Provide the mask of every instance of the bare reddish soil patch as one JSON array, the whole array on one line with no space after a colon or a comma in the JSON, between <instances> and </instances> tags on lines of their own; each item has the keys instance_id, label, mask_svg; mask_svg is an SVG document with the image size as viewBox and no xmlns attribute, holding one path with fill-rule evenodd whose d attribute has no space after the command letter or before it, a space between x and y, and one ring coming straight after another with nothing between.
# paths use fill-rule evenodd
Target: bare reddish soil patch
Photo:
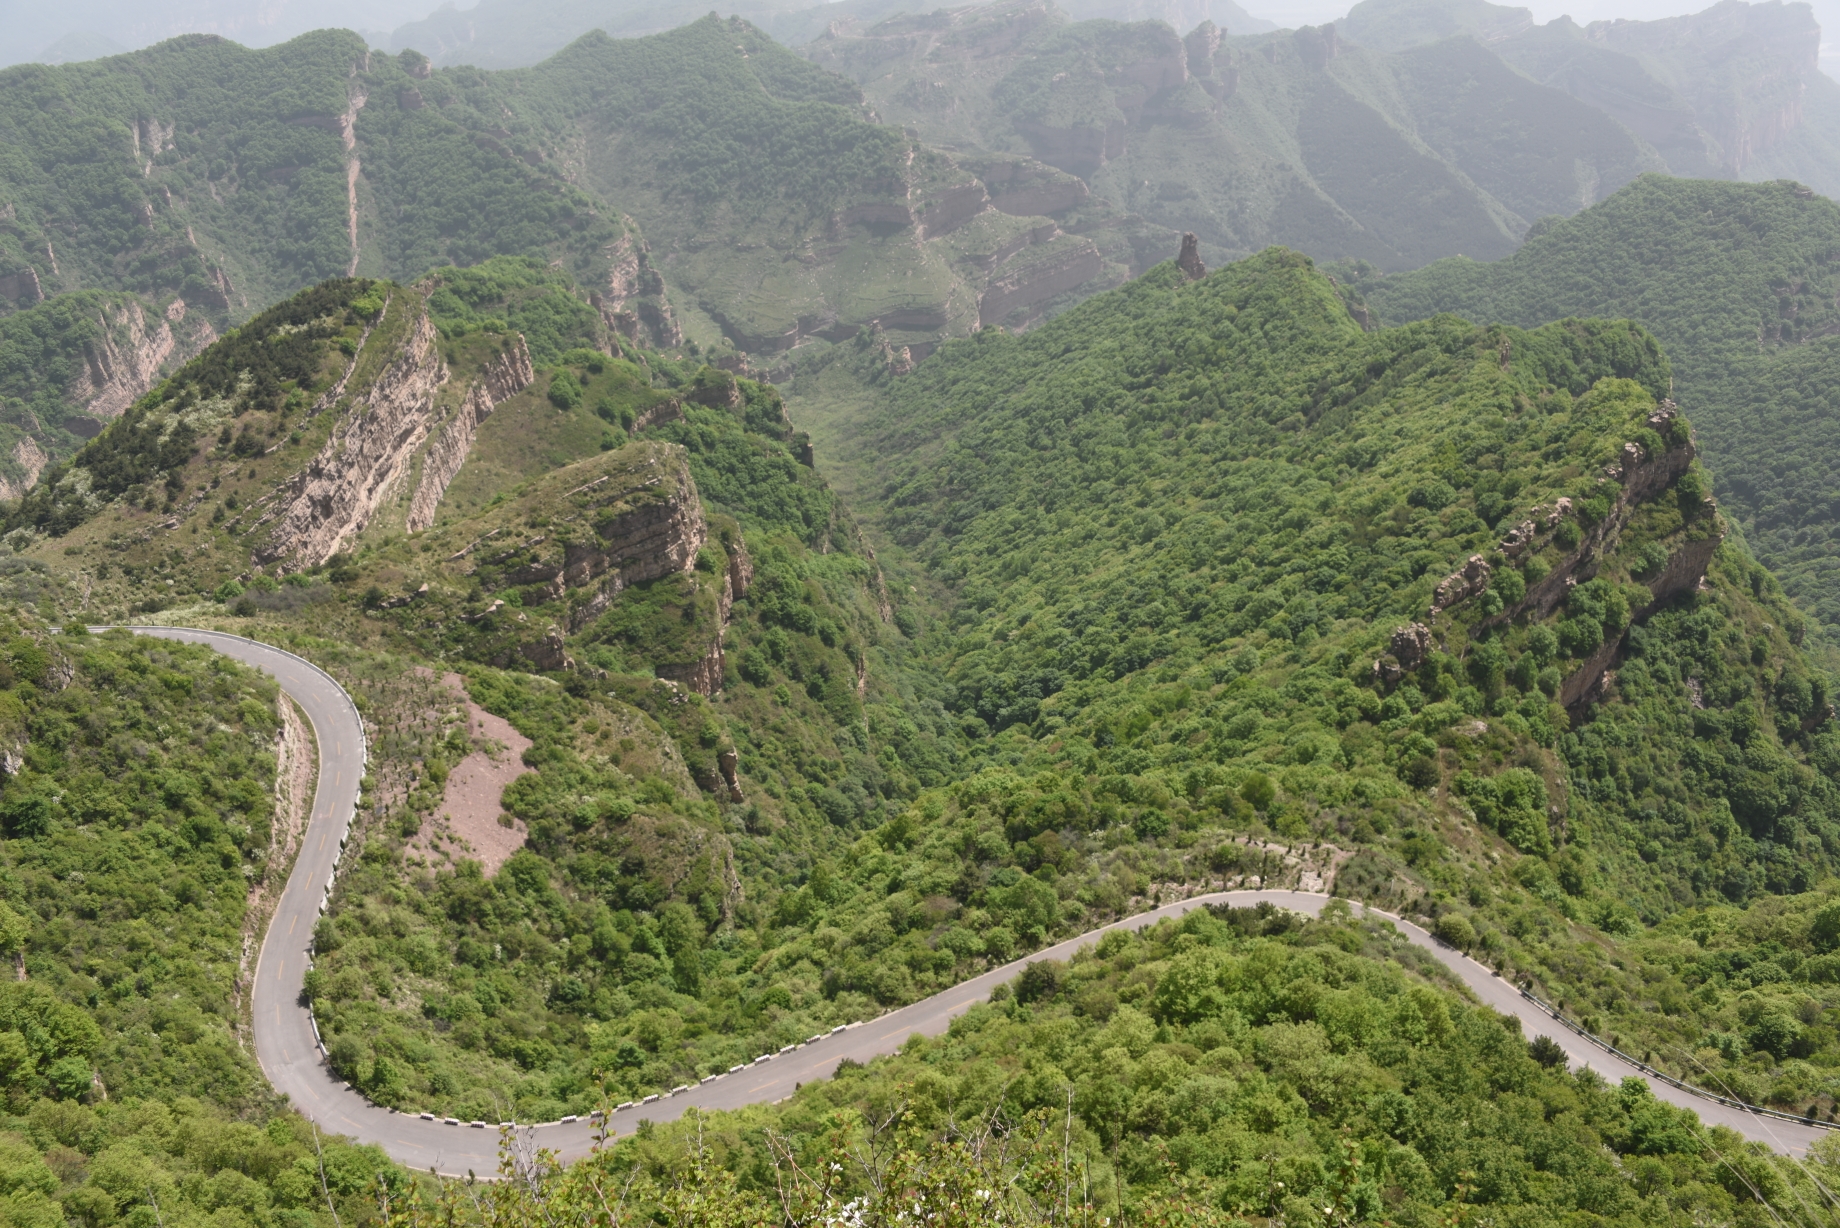
<instances>
[{"instance_id":1,"label":"bare reddish soil patch","mask_svg":"<svg viewBox=\"0 0 1840 1228\"><path fill-rule=\"evenodd\" d=\"M441 814L450 842L459 844L459 852L479 861L489 877L526 842L525 824L502 811L500 800L505 786L529 770L522 762L522 755L532 744L507 721L483 710L466 695L463 679L456 673L445 673L440 681L458 697L466 712L469 737L486 748L472 752L451 769L445 787Z\"/></svg>"}]
</instances>

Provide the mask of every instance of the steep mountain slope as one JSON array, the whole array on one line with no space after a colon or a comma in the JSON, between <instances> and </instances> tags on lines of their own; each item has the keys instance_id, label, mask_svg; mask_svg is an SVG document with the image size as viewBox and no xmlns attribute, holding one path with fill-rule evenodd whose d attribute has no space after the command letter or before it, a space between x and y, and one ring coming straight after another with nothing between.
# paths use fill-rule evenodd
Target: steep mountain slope
<instances>
[{"instance_id":1,"label":"steep mountain slope","mask_svg":"<svg viewBox=\"0 0 1840 1228\"><path fill-rule=\"evenodd\" d=\"M1734 1159L1733 1139L1656 1100L1635 1079L1618 1087L1556 1069L1551 1046L1527 1045L1498 1015L1439 993L1386 927L1352 922L1332 904L1320 924L1268 910L1200 910L1141 934L1112 933L1068 962L1040 961L958 1021L948 1037L911 1042L897 1058L801 1088L788 1103L734 1122L699 1116L615 1147L559 1179L507 1199L531 1222L639 1166L634 1199L644 1205L682 1205L693 1173L703 1216L775 1217L781 1190L811 1224L853 1213L872 1223L947 1214L976 1198L962 1222L1052 1224L1086 1217L1213 1226L1284 1217L1286 1222L1433 1222L1453 1214L1545 1227L1603 1215L1685 1226L1695 1215L1738 1223L1818 1224L1833 1151L1822 1146L1806 1167ZM1759 1199L1757 1174L1776 1179ZM878 1166L876 1145L897 1158Z\"/></svg>"},{"instance_id":2,"label":"steep mountain slope","mask_svg":"<svg viewBox=\"0 0 1840 1228\"><path fill-rule=\"evenodd\" d=\"M125 290L202 316L220 329L303 286L341 273L414 277L437 265L471 266L499 254L553 261L585 288L611 328L653 347L683 341L772 354L805 340L880 327L894 345L927 345L986 323L1027 321L1068 295L1116 282L1176 249L1175 235L1084 204L1055 174L1023 157L962 165L871 121L854 87L799 60L744 23L706 20L656 38L616 42L596 32L537 68L504 74L432 69L421 54L372 55L355 35L326 30L262 52L196 36L102 62L0 72L0 311L21 310L73 289ZM55 456L68 441L42 431L35 444Z\"/></svg>"},{"instance_id":3,"label":"steep mountain slope","mask_svg":"<svg viewBox=\"0 0 1840 1228\"><path fill-rule=\"evenodd\" d=\"M1604 20L1581 26L1565 16L1535 27L1529 9L1463 0L1362 0L1338 27L1349 40L1382 51L1402 51L1454 37L1473 39L1535 81L1556 88L1611 117L1659 153L1673 175L1762 181L1787 175L1829 194L1840 191L1840 85L1817 68L1821 29L1808 5L1754 4L1725 0L1697 14L1650 21Z\"/></svg>"},{"instance_id":4,"label":"steep mountain slope","mask_svg":"<svg viewBox=\"0 0 1840 1228\"><path fill-rule=\"evenodd\" d=\"M136 0L74 0L65 4L14 8L0 36L0 67L27 62L54 64L114 55L187 34L210 34L256 47L269 46L317 29L342 27L370 32L380 46L387 30L426 11L422 0L384 0L380 3L351 0L280 0L254 7L226 0L187 0L147 3Z\"/></svg>"},{"instance_id":5,"label":"steep mountain slope","mask_svg":"<svg viewBox=\"0 0 1840 1228\"><path fill-rule=\"evenodd\" d=\"M1629 934L1690 904L1804 890L1825 878L1837 793L1828 683L1802 646L1803 622L1767 574L1726 538L1655 340L1629 325L1573 320L1536 329L1476 328L1453 317L1364 334L1330 282L1295 255L1275 251L1191 281L1166 266L1018 338L990 335L944 347L907 377L886 378L839 435L876 465L864 514L957 598L921 641L988 771L957 791L961 808L990 807L1042 862L1064 865L1071 827L1110 843L1154 839L1192 848L1185 875L1254 873L1231 844L1206 852L1220 827L1348 850L1338 889L1403 906L1477 912L1460 933L1622 1034L1698 1049L1729 1001L1714 991L1680 1016L1643 1016L1656 989L1616 973L1570 944L1559 914Z\"/></svg>"},{"instance_id":6,"label":"steep mountain slope","mask_svg":"<svg viewBox=\"0 0 1840 1228\"><path fill-rule=\"evenodd\" d=\"M0 480L0 498L16 499L28 489L51 458L67 454L146 392L160 376L216 339L216 331L202 314L188 312L184 300L175 298L160 311L128 295L88 291L69 294L0 318Z\"/></svg>"},{"instance_id":7,"label":"steep mountain slope","mask_svg":"<svg viewBox=\"0 0 1840 1228\"><path fill-rule=\"evenodd\" d=\"M15 506L13 538L56 573L32 593L44 602L217 623L289 643L331 669L361 700L371 721L372 761L359 844L318 942L321 977L310 983L336 1066L377 1099L487 1114L510 1102L527 1118L588 1109L596 1094L596 1020L628 1016L634 998L726 1020L688 1053L647 1053L621 1067L629 1085L676 1077L683 1062L731 1061L765 1026L809 1030L857 1007L792 975L765 1004L735 999L727 980L758 959L718 933L764 915L894 799L950 777L956 736L885 657L870 656L890 613L886 586L843 511L811 470L771 388L634 348L614 359L605 323L551 269L503 259L414 286L354 279L329 282L260 315L180 370ZM558 997L543 952L570 937L585 963ZM541 372L507 318L540 325ZM460 952L514 951L503 976ZM951 962L917 970L922 987L952 972ZM463 900L499 900L480 914Z\"/></svg>"},{"instance_id":8,"label":"steep mountain slope","mask_svg":"<svg viewBox=\"0 0 1840 1228\"><path fill-rule=\"evenodd\" d=\"M1466 38L1389 57L1348 45L1330 27L1254 37L1206 23L1181 39L1162 23L1073 22L1043 3L1003 3L889 20L869 28L840 22L804 51L811 59L861 82L880 114L933 142L1027 153L1087 181L1093 190L1156 223L1198 233L1210 259L1282 242L1325 258L1354 255L1387 268L1413 267L1441 254L1506 255L1534 217L1574 211L1660 163L1651 150L1592 107L1530 81Z\"/></svg>"},{"instance_id":9,"label":"steep mountain slope","mask_svg":"<svg viewBox=\"0 0 1840 1228\"><path fill-rule=\"evenodd\" d=\"M358 825L315 945L308 991L337 1072L379 1103L478 1119L541 1119L684 1084L1204 883L1328 884L1411 913L1676 1072L1703 1063L1756 1097L1828 1115L1837 1104L1825 896L1779 899L1827 880L1840 831L1840 730L1793 608L1726 529L1656 339L1629 322L1574 319L1529 330L1438 319L1371 332L1308 259L1280 249L1210 274L1166 263L1019 336L988 328L906 369L869 330L830 352L865 400L839 441L878 466L861 506L914 583L891 585L770 386L619 339L554 268L505 259L415 283L332 280L254 317L140 400L11 510L9 583L48 618L144 611L278 641L328 667L357 697L372 751ZM1487 1150L1506 1166L1541 1110L1519 1109L1451 1141L1446 1114L1523 1092L1581 1116L1547 1150L1590 1181L1541 1187L1537 1205L1655 1210L1659 1178L1629 1159L1684 1122L1629 1092L1564 1081L1484 1014L1450 1006L1376 929L1227 916L1023 980L1021 1013L985 1011L905 1060L947 1066L978 1113L1007 1081L1023 1112L1058 1107L1062 1141L1111 1183L1108 1208L1158 1196L1274 1206L1274 1132L1291 1139L1289 1187L1337 1198L1321 1157L1347 1155L1350 1207L1484 1205L1538 1222L1521 1178L1484 1187L1454 1167ZM813 1156L858 1127L830 1107L875 1107L889 1085L856 1077L754 1119ZM1681 1217L1731 1215L1766 1163L1731 1181L1688 1133L1667 1198ZM1240 959L1311 995L1253 1019ZM1203 1077L1235 1080L1211 1110L1150 1094ZM1725 900L1774 916L1770 974ZM679 1134L653 1131L633 1143L666 1186ZM738 1138L722 1155L762 1189L768 1164ZM1405 1048L1334 1023L1386 1012ZM1091 1099L1092 1053L1121 1076L1117 1100ZM1487 1092L1423 1075L1452 1068L1493 1072ZM1356 1192L1362 1150L1392 1184ZM1030 1054L1051 1032L1066 1038L1052 1071ZM1366 1071L1351 1101L1318 1075ZM988 1054L1015 1045L1019 1079ZM0 785L0 815L27 790Z\"/></svg>"},{"instance_id":10,"label":"steep mountain slope","mask_svg":"<svg viewBox=\"0 0 1840 1228\"><path fill-rule=\"evenodd\" d=\"M301 841L310 794L311 738L272 682L207 650L114 634L56 636L29 615L0 618L0 760L5 778L0 808L0 1090L0 1212L14 1225L61 1225L67 1217L211 1217L241 1228L339 1206L349 1217L386 1161L379 1151L327 1138L322 1186L312 1125L275 1101L248 1046L247 993L257 941ZM12 584L9 602L28 596Z\"/></svg>"},{"instance_id":11,"label":"steep mountain slope","mask_svg":"<svg viewBox=\"0 0 1840 1228\"><path fill-rule=\"evenodd\" d=\"M506 106L545 123L578 163L580 179L633 213L654 245L656 266L715 327L705 332L753 353L775 354L808 337L840 338L876 324L897 344L928 343L1000 320L1087 283L1110 284L1175 249L1175 237L1164 233L1148 261L1108 234L1110 252L1079 233L1077 202L1010 200L985 180L1036 177L1026 159L979 169L913 143L893 128L867 123L859 92L847 82L798 60L746 24L706 19L662 37L620 42L591 34L539 69L507 75Z\"/></svg>"},{"instance_id":12,"label":"steep mountain slope","mask_svg":"<svg viewBox=\"0 0 1840 1228\"><path fill-rule=\"evenodd\" d=\"M1840 626L1833 491L1836 372L1834 255L1840 251L1840 208L1794 183L1735 185L1647 177L1579 217L1544 227L1514 256L1492 265L1460 260L1441 262L1418 272L1363 281L1359 288L1381 316L1398 322L1452 310L1471 318L1527 323L1568 315L1623 314L1644 322L1668 346L1683 403L1700 406L1694 415L1726 500L1760 558L1776 569L1799 605L1829 628Z\"/></svg>"}]
</instances>

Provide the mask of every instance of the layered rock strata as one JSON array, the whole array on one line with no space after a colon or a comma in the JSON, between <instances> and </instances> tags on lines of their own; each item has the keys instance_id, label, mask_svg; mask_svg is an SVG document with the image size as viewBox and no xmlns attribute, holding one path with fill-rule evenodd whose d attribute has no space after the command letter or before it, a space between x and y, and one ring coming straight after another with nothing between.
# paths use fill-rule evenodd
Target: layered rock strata
<instances>
[{"instance_id":1,"label":"layered rock strata","mask_svg":"<svg viewBox=\"0 0 1840 1228\"><path fill-rule=\"evenodd\" d=\"M418 532L432 526L441 498L469 455L479 427L499 405L534 381L534 370L524 337L519 334L510 348L483 369L452 416L440 426L423 460L421 472L405 521L409 532Z\"/></svg>"},{"instance_id":2,"label":"layered rock strata","mask_svg":"<svg viewBox=\"0 0 1840 1228\"><path fill-rule=\"evenodd\" d=\"M1645 424L1670 443L1657 453L1630 442L1600 476L1600 489L1615 492L1603 517L1580 532L1579 540L1523 598L1475 624L1471 636L1524 617L1541 621L1554 614L1574 587L1597 576L1604 557L1612 551L1637 507L1667 492L1687 472L1697 453L1692 435L1679 429L1677 406L1665 400ZM1646 583L1651 600L1632 614L1631 625L1638 625L1673 600L1699 586L1725 534L1709 499L1700 526L1679 537L1661 571ZM1599 696L1628 643L1626 633L1604 644L1561 684L1558 699L1569 709ZM1561 523L1579 515L1570 498L1559 498L1551 507L1539 506L1505 533L1497 548L1511 560L1535 550ZM1387 652L1374 662L1374 675L1390 686L1422 662L1435 640L1430 627L1416 622L1394 633ZM1430 611L1431 619L1488 591L1493 574L1482 555L1475 555L1438 584Z\"/></svg>"},{"instance_id":3,"label":"layered rock strata","mask_svg":"<svg viewBox=\"0 0 1840 1228\"><path fill-rule=\"evenodd\" d=\"M363 529L402 480L415 453L428 439L435 395L449 375L435 342L438 334L424 307L418 303L416 320L395 358L332 434L315 458L279 490L270 510L251 527L252 532L272 523L267 539L252 552L258 565L285 559L284 568L314 566L325 562Z\"/></svg>"},{"instance_id":4,"label":"layered rock strata","mask_svg":"<svg viewBox=\"0 0 1840 1228\"><path fill-rule=\"evenodd\" d=\"M733 603L745 595L753 578L753 566L740 540L736 539L729 547L729 563L723 577L723 590L718 600L717 632L708 650L700 659L687 664L658 666L655 670L657 676L677 683L706 696L713 696L722 688L725 666L725 637ZM731 791L737 795L733 800L739 801L739 787L730 775L729 780Z\"/></svg>"}]
</instances>

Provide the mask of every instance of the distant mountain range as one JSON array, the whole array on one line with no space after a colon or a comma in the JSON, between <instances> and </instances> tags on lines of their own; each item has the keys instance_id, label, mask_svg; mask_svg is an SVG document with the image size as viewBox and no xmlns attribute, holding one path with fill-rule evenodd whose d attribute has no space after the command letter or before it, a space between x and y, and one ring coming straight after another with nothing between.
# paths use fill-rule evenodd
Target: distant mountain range
<instances>
[{"instance_id":1,"label":"distant mountain range","mask_svg":"<svg viewBox=\"0 0 1840 1228\"><path fill-rule=\"evenodd\" d=\"M0 66L24 62L59 64L119 54L188 33L216 34L255 48L271 46L317 29L348 28L363 34L375 49L423 51L438 65L466 64L490 69L535 65L591 30L627 37L660 32L697 20L711 9L695 0L484 0L462 9L450 1L430 11L429 0L384 0L380 2L275 0L255 6L228 0L173 0L147 4L134 0L77 0L69 5L31 7L14 3L0 8ZM721 7L722 16L741 15L786 44L806 43L839 18L877 20L904 10L901 0L850 0L814 6L810 0L747 0ZM1073 0L1066 7L1075 17L1165 21L1183 30L1209 19L1240 34L1273 30L1276 24L1250 16L1232 0Z\"/></svg>"},{"instance_id":2,"label":"distant mountain range","mask_svg":"<svg viewBox=\"0 0 1840 1228\"><path fill-rule=\"evenodd\" d=\"M1723 3L1692 17L1653 22L1535 25L1528 10L1462 0L1365 0L1337 25L1247 36L1203 22L1183 37L1163 23L1078 22L1041 0L1007 2L866 23L837 21L803 53L860 83L881 117L938 146L1027 153L1086 180L1094 192L1153 223L1198 233L1210 260L1232 259L1276 242L1325 258L1353 257L1398 270L1457 253L1488 260L1509 254L1540 216L1575 214L1647 170L1710 178L1796 178L1826 193L1840 192L1840 87L1816 68L1820 31L1806 5Z\"/></svg>"}]
</instances>

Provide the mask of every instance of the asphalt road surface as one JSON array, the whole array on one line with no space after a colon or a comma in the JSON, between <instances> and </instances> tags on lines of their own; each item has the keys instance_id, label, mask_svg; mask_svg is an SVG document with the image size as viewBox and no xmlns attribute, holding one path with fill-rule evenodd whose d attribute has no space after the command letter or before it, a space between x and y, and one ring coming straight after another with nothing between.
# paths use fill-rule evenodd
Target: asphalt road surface
<instances>
[{"instance_id":1,"label":"asphalt road surface","mask_svg":"<svg viewBox=\"0 0 1840 1228\"><path fill-rule=\"evenodd\" d=\"M403 1165L448 1174L493 1175L498 1165L499 1123L456 1122L379 1108L335 1079L324 1062L310 1013L300 1000L312 931L328 894L357 801L367 757L361 719L345 691L321 669L286 651L226 633L181 628L135 627L137 633L204 644L273 675L311 720L320 753L318 784L305 841L261 947L253 993L253 1025L258 1060L273 1086L323 1130L378 1145ZM630 1134L642 1120L671 1121L691 1108L722 1110L783 1099L803 1083L827 1078L845 1057L860 1062L895 1052L910 1035L934 1036L1034 960L1068 958L1112 929L1135 930L1212 903L1248 907L1263 902L1314 917L1332 897L1289 890L1242 890L1200 895L1124 919L990 971L917 1003L788 1048L696 1085L611 1114L612 1133ZM1403 919L1351 902L1351 908L1390 920L1409 942L1432 953L1492 1009L1518 1018L1526 1036L1550 1035L1564 1048L1573 1067L1589 1067L1611 1082L1643 1074L1632 1065L1575 1035L1492 971ZM1770 1118L1649 1080L1656 1096L1696 1112L1705 1123L1728 1126L1779 1151L1798 1155L1826 1132L1822 1127ZM586 1119L534 1126L534 1142L570 1161L588 1153L597 1129Z\"/></svg>"}]
</instances>

